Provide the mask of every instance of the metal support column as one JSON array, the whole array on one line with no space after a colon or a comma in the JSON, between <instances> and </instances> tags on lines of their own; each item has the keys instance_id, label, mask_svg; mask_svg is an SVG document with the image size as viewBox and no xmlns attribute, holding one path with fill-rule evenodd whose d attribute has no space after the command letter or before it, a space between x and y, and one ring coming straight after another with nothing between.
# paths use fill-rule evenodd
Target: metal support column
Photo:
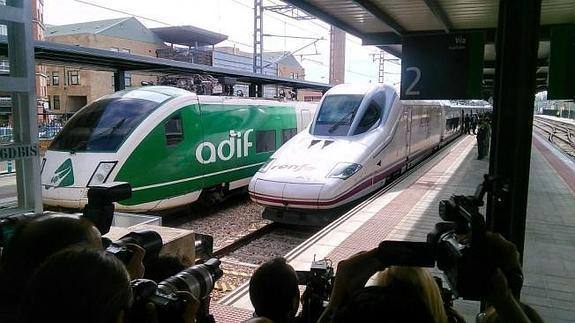
<instances>
[{"instance_id":1,"label":"metal support column","mask_svg":"<svg viewBox=\"0 0 575 323\"><path fill-rule=\"evenodd\" d=\"M488 225L495 231L499 232L517 246L519 252L523 256L531 150L533 111L536 82L537 59L541 4L541 0L500 0L496 45L497 56L494 95L493 134L491 144L490 174L498 178L496 190L489 198L487 210Z\"/></svg>"},{"instance_id":2,"label":"metal support column","mask_svg":"<svg viewBox=\"0 0 575 323\"><path fill-rule=\"evenodd\" d=\"M118 71L114 72L114 87L115 91L120 91L125 89L125 73L126 75L125 71L121 70L116 70Z\"/></svg>"},{"instance_id":3,"label":"metal support column","mask_svg":"<svg viewBox=\"0 0 575 323\"><path fill-rule=\"evenodd\" d=\"M10 66L10 77L0 77L0 91L11 92L13 127L13 144L1 147L9 150L15 156L18 203L17 209L3 210L0 214L9 213L23 213L27 212L42 213L42 208L40 174L40 163L38 143L38 120L35 90L35 66L32 27L32 2L27 0L8 0L5 5L0 5L0 10L10 14L5 14L0 22L7 25L8 51L8 58Z\"/></svg>"},{"instance_id":4,"label":"metal support column","mask_svg":"<svg viewBox=\"0 0 575 323\"><path fill-rule=\"evenodd\" d=\"M253 45L253 72L256 73L263 74L263 9L263 0L254 0L254 22Z\"/></svg>"}]
</instances>

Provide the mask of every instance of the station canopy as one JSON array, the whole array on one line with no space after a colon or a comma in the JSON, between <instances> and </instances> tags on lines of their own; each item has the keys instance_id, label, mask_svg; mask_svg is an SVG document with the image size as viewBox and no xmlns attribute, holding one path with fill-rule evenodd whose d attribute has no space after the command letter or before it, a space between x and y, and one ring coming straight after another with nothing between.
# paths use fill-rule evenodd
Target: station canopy
<instances>
[{"instance_id":1,"label":"station canopy","mask_svg":"<svg viewBox=\"0 0 575 323\"><path fill-rule=\"evenodd\" d=\"M150 30L153 32L165 42L173 44L176 44L194 47L199 47L213 45L217 44L228 39L228 36L218 33L191 26L173 26L169 27L150 28Z\"/></svg>"},{"instance_id":2,"label":"station canopy","mask_svg":"<svg viewBox=\"0 0 575 323\"><path fill-rule=\"evenodd\" d=\"M492 88L495 72L495 31L498 19L499 0L381 0L285 0L289 3L328 23L362 39L362 44L375 46L401 58L403 41L409 36L446 34L458 32L470 32L479 31L484 32L485 37L483 73L483 88ZM550 45L551 30L555 25L575 25L575 0L542 0L540 38L537 73L537 87L546 88L549 69Z\"/></svg>"}]
</instances>

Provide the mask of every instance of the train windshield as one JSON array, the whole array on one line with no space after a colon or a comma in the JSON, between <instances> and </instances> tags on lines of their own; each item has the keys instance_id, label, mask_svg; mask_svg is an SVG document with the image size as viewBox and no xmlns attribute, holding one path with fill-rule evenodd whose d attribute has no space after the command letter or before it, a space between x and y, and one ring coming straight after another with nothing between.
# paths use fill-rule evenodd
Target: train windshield
<instances>
[{"instance_id":1,"label":"train windshield","mask_svg":"<svg viewBox=\"0 0 575 323\"><path fill-rule=\"evenodd\" d=\"M147 116L161 105L169 96L163 96L163 98L137 97L130 95L117 96L113 95L94 102L80 110L68 122L52 143L49 149L54 150L76 152L115 152L130 134Z\"/></svg>"},{"instance_id":2,"label":"train windshield","mask_svg":"<svg viewBox=\"0 0 575 323\"><path fill-rule=\"evenodd\" d=\"M347 135L360 105L365 95L327 95L324 99L320 108L317 119L314 126L312 134L323 136L343 136Z\"/></svg>"}]
</instances>

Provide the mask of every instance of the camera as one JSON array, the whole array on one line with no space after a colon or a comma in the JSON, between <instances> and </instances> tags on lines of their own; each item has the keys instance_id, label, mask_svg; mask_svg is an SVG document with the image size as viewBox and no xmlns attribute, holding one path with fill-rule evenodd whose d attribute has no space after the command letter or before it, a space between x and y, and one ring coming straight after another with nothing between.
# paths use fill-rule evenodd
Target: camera
<instances>
[{"instance_id":1,"label":"camera","mask_svg":"<svg viewBox=\"0 0 575 323\"><path fill-rule=\"evenodd\" d=\"M82 217L92 222L103 236L109 232L113 219L115 208L113 203L116 202L131 198L132 194L132 189L130 183L120 182L111 182L113 183L102 184L95 186L90 186L87 193L88 201L83 210Z\"/></svg>"},{"instance_id":2,"label":"camera","mask_svg":"<svg viewBox=\"0 0 575 323\"><path fill-rule=\"evenodd\" d=\"M331 294L335 277L333 267L330 260L325 259L316 261L314 258L309 271L296 271L298 278L298 284L307 286L303 294L302 299L302 312L300 322L316 322L323 312Z\"/></svg>"},{"instance_id":3,"label":"camera","mask_svg":"<svg viewBox=\"0 0 575 323\"><path fill-rule=\"evenodd\" d=\"M133 255L133 251L127 248L127 244L135 244L143 248L145 252L144 262L150 259L158 256L163 244L162 238L157 232L150 230L142 230L138 231L130 232L116 241L112 241L106 238L102 238L103 245L107 253L111 254L122 261L124 264L128 264Z\"/></svg>"},{"instance_id":4,"label":"camera","mask_svg":"<svg viewBox=\"0 0 575 323\"><path fill-rule=\"evenodd\" d=\"M146 314L146 304L150 303L154 304L158 315L159 323L174 322L183 322L183 314L187 305L186 301L175 292L184 291L191 293L196 299L201 301L200 311L196 317L197 322L212 322L213 318L208 313L207 309L209 306L209 294L213 290L215 282L222 277L223 272L220 268L221 261L216 258L211 258L204 263L190 267L171 277L156 284L154 281L145 279L138 279L131 282L131 286L134 297L134 304L130 312L130 322L137 322L144 321Z\"/></svg>"},{"instance_id":5,"label":"camera","mask_svg":"<svg viewBox=\"0 0 575 323\"><path fill-rule=\"evenodd\" d=\"M487 235L485 219L478 209L483 205L483 199L485 195L494 185L494 178L485 175L484 180L477 188L475 194L470 196L454 195L447 200L442 200L439 205L439 217L444 221L436 224L434 230L427 235L427 242L383 241L378 248L378 259L387 265L434 267L436 263L438 268L443 271L454 297L458 297L470 300L482 300L487 293L487 289L490 285L489 280L496 267L489 258L487 251ZM511 289L515 293L519 293L523 280L521 273L505 273Z\"/></svg>"}]
</instances>

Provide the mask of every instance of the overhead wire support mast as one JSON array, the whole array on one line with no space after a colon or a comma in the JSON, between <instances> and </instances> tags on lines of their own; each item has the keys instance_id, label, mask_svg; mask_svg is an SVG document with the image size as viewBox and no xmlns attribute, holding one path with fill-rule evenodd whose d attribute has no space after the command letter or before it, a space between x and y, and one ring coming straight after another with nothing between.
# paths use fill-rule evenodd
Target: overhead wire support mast
<instances>
[{"instance_id":1,"label":"overhead wire support mast","mask_svg":"<svg viewBox=\"0 0 575 323\"><path fill-rule=\"evenodd\" d=\"M292 5L274 5L272 6L265 6L264 9L284 16L290 18L297 20L312 20L316 18L304 12Z\"/></svg>"},{"instance_id":2,"label":"overhead wire support mast","mask_svg":"<svg viewBox=\"0 0 575 323\"><path fill-rule=\"evenodd\" d=\"M256 73L263 74L263 9L263 0L254 0L254 16L253 53L253 72Z\"/></svg>"}]
</instances>

